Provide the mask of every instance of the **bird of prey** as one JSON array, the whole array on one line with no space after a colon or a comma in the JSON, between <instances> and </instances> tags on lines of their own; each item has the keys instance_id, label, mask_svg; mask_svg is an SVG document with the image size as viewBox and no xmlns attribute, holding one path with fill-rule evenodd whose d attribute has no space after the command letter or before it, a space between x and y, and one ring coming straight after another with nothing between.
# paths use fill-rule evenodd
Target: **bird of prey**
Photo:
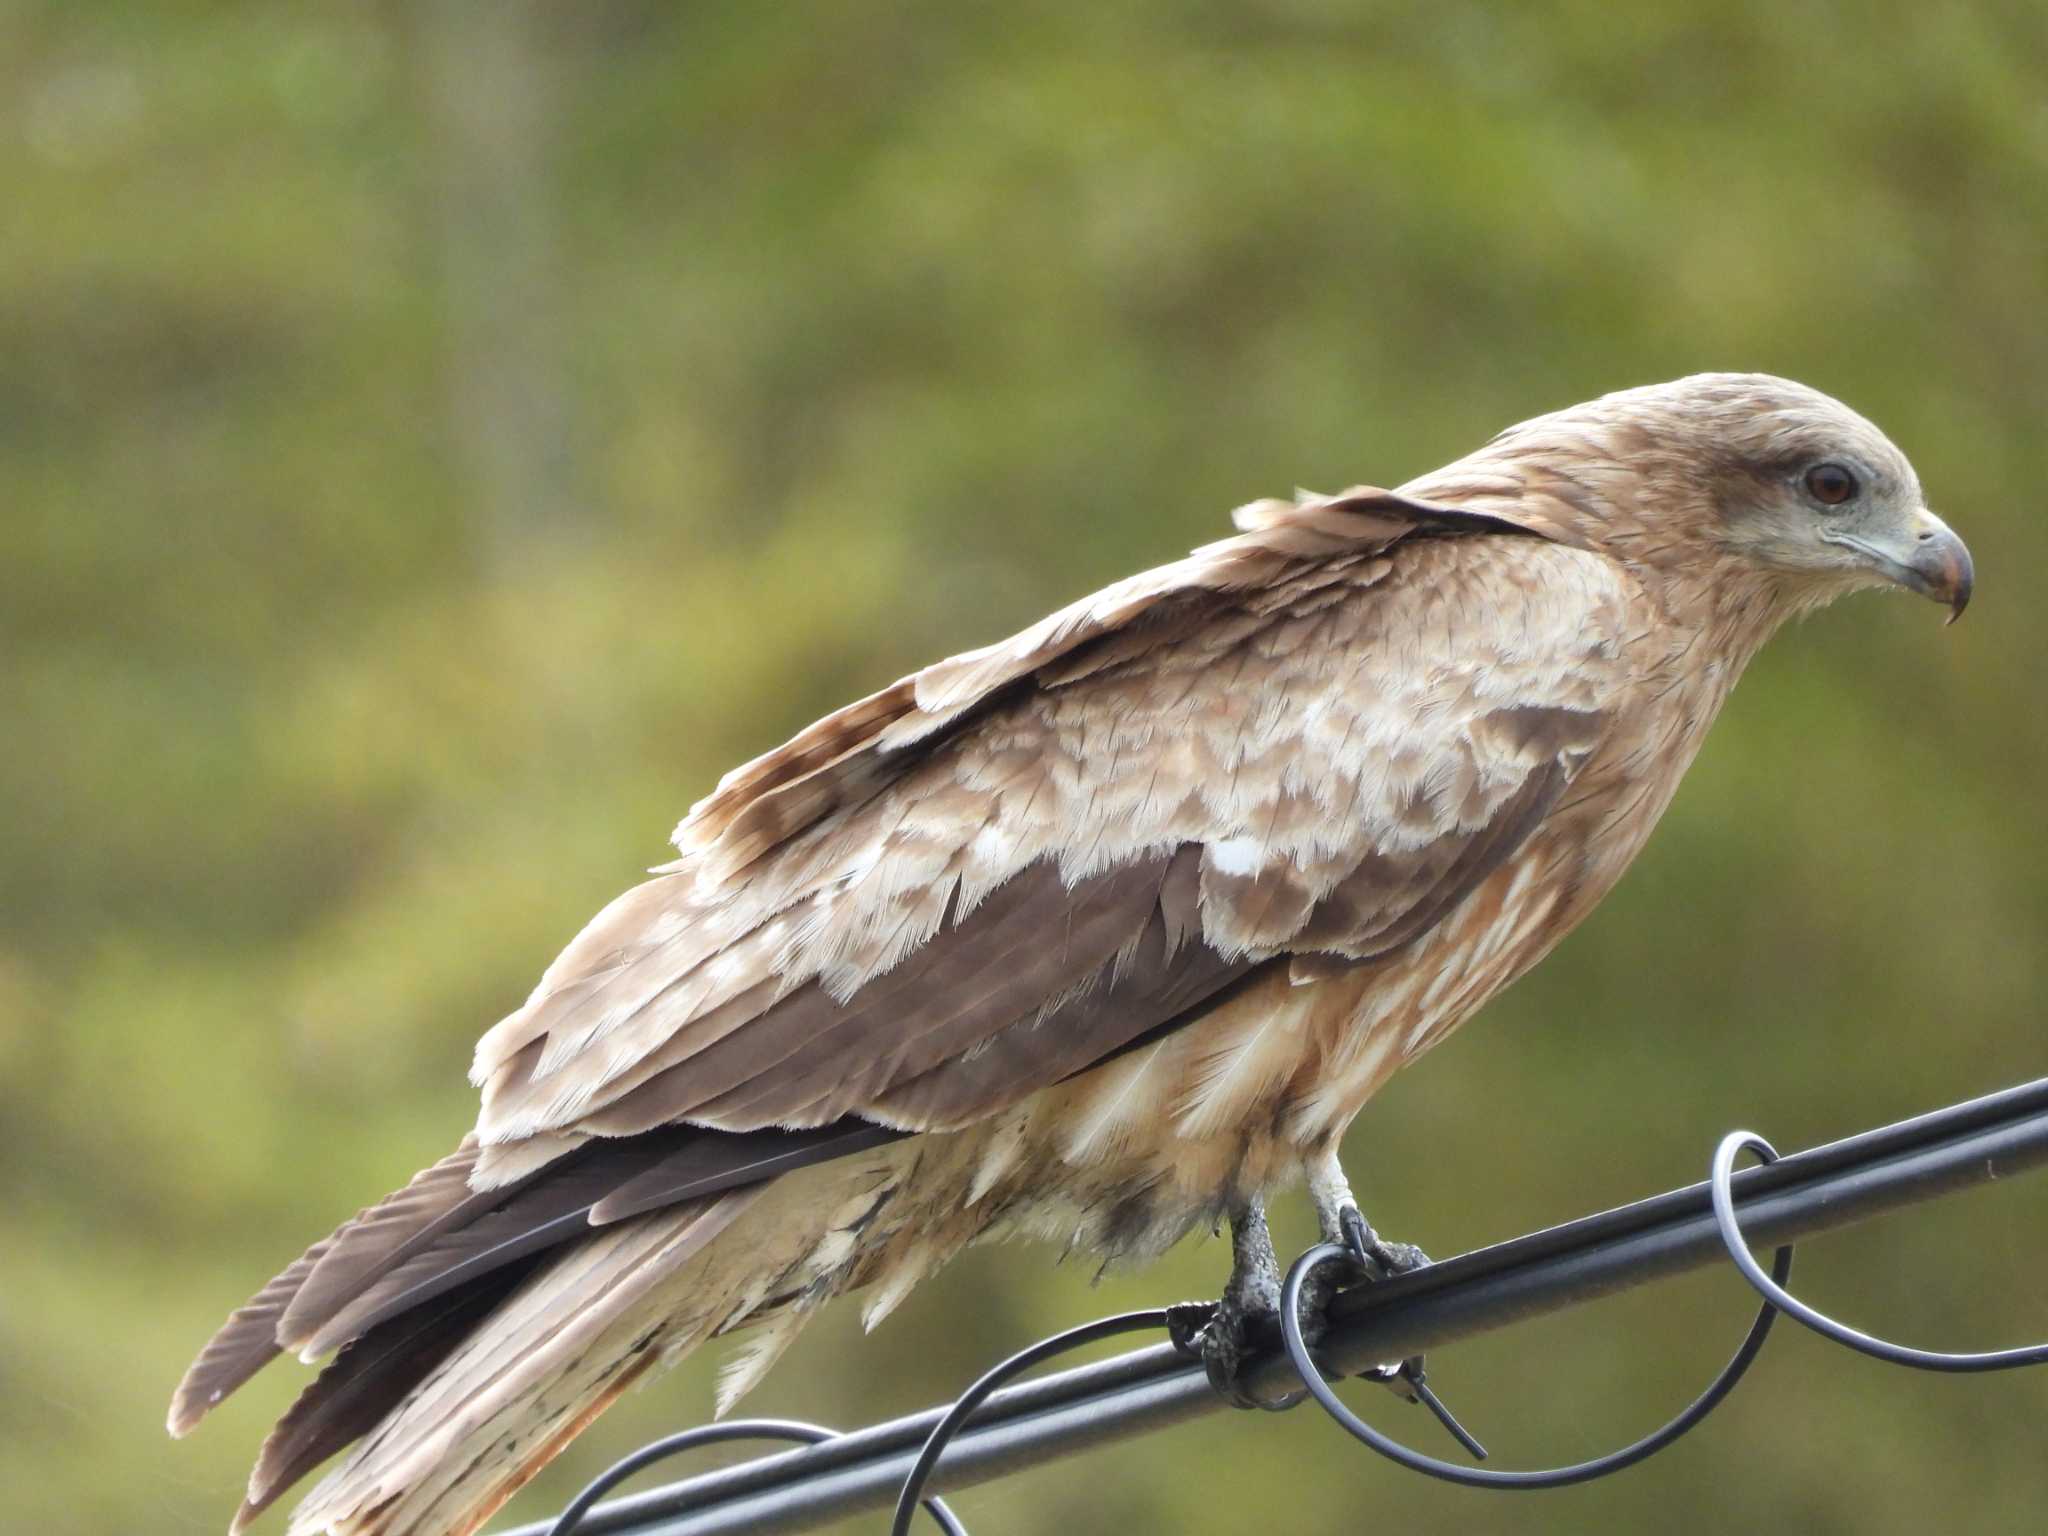
<instances>
[{"instance_id":1,"label":"bird of prey","mask_svg":"<svg viewBox=\"0 0 2048 1536\"><path fill-rule=\"evenodd\" d=\"M1868 421L1814 390L1766 375L1712 374L1622 392L1513 426L1469 456L1399 487L1255 502L1236 512L1237 534L1091 595L998 644L941 661L829 716L724 778L675 831L678 857L600 912L475 1051L481 1118L453 1153L313 1246L228 1320L177 1387L168 1427L180 1435L280 1350L332 1359L264 1443L236 1531L334 1452L354 1448L297 1510L291 1532L434 1536L472 1531L635 1378L715 1336L747 1333L722 1383L721 1409L758 1378L820 1304L860 1291L870 1325L967 1243L1022 1232L1120 1260L1154 1254L1197 1226L1232 1221L1236 1266L1218 1327L1272 1301L1262 1202L1304 1176L1327 1237L1357 1229L1338 1141L1373 1091L1541 959L1600 900L1640 850L1745 664L1785 620L1860 587L1900 586L1963 610L1973 579L1965 545L1927 508L1909 461Z\"/></svg>"}]
</instances>

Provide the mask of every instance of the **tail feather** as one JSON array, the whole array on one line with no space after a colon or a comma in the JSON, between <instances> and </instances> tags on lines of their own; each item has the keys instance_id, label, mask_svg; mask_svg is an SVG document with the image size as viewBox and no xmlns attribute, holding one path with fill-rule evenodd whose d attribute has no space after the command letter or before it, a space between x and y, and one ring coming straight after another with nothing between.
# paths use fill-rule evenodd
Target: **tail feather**
<instances>
[{"instance_id":1,"label":"tail feather","mask_svg":"<svg viewBox=\"0 0 2048 1536\"><path fill-rule=\"evenodd\" d=\"M892 1266L897 1218L882 1219L908 1169L921 1161L916 1140L851 1123L810 1132L716 1133L677 1128L585 1145L530 1182L474 1194L462 1172L477 1152L470 1143L306 1252L227 1322L187 1373L171 1406L171 1430L180 1434L284 1347L340 1350L266 1440L233 1528L238 1533L322 1461L354 1445L296 1513L290 1530L354 1536L450 1536L475 1529L632 1379L714 1335L761 1329L721 1383L719 1411L761 1375L820 1303ZM600 1208L614 1194L629 1213L607 1222Z\"/></svg>"},{"instance_id":2,"label":"tail feather","mask_svg":"<svg viewBox=\"0 0 2048 1536\"><path fill-rule=\"evenodd\" d=\"M294 1514L289 1536L328 1532L343 1536L460 1536L477 1529L574 1433L665 1351L688 1347L720 1321L710 1298L689 1284L694 1259L758 1193L743 1189L594 1233L545 1264L415 1385L400 1404L366 1432L344 1462L315 1489Z\"/></svg>"},{"instance_id":3,"label":"tail feather","mask_svg":"<svg viewBox=\"0 0 2048 1536\"><path fill-rule=\"evenodd\" d=\"M478 1321L517 1287L535 1265L529 1264L506 1267L432 1304L381 1325L346 1346L298 1399L266 1438L249 1481L248 1494L230 1529L234 1536L314 1468L368 1431L461 1342Z\"/></svg>"}]
</instances>

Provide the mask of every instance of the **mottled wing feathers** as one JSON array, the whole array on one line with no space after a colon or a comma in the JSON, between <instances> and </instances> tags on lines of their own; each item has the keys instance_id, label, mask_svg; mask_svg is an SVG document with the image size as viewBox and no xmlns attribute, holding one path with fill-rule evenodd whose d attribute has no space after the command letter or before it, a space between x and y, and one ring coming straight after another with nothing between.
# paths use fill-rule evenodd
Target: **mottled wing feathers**
<instances>
[{"instance_id":1,"label":"mottled wing feathers","mask_svg":"<svg viewBox=\"0 0 2048 1536\"><path fill-rule=\"evenodd\" d=\"M902 1125L881 1103L888 1091L970 1053L980 1054L1011 1027L1035 1024L1042 1056L1067 1045L1066 1031L1048 1016L1056 1000L1108 975L1137 948L1149 924L1184 934L1196 928L1195 849L1126 863L1067 887L1051 863L1034 864L1004 882L970 913L841 1004L816 982L809 983L733 1032L582 1122L604 1134L625 1134L676 1119L746 1131L766 1126L828 1124L857 1112ZM1078 1064L1121 1043L1113 1038ZM1139 1018L1133 1032L1157 1021ZM1160 965L1175 957L1162 947Z\"/></svg>"},{"instance_id":2,"label":"mottled wing feathers","mask_svg":"<svg viewBox=\"0 0 2048 1536\"><path fill-rule=\"evenodd\" d=\"M484 1035L471 1076L485 1092L487 1141L502 1144L573 1120L589 1103L589 1087L632 1071L688 1024L696 1035L731 1023L732 976L762 968L706 963L751 937L759 948L779 948L836 919L835 902L807 903L804 895L850 873L827 862L843 840L828 836L925 760L947 734L1039 674L1043 686L1063 686L1122 657L1143 656L1204 615L1204 601L1220 593L1258 594L1279 584L1328 580L1313 562L1362 559L1426 524L1456 524L1466 515L1362 487L1339 497L1253 504L1237 514L1242 533L1080 600L1007 641L939 662L819 721L776 750L733 771L675 830L681 858L605 908L549 968L526 1005ZM1030 794L1036 764L1023 750L983 762L974 792L1000 791L993 777L1008 772L1025 815L1043 808ZM904 925L894 960L937 929L936 912ZM892 845L891 870L913 880L926 872ZM484 1179L503 1174L508 1152L486 1153ZM753 866L772 851L781 868L762 880ZM838 980L841 995L865 976L858 964ZM924 808L918 832L932 825L942 804ZM537 1060L520 1055L536 1039L547 1043Z\"/></svg>"},{"instance_id":3,"label":"mottled wing feathers","mask_svg":"<svg viewBox=\"0 0 2048 1536\"><path fill-rule=\"evenodd\" d=\"M852 1114L906 1130L964 1123L1117 1051L1267 960L1300 956L1299 979L1386 952L1429 928L1531 832L1600 737L1621 684L1626 577L1599 555L1527 537L1461 536L1458 522L1376 499L1248 508L1241 536L1080 603L1007 643L939 665L824 722L730 778L678 832L684 859L601 914L524 1007L479 1046L481 1182L529 1137L627 1136L679 1120L735 1132L830 1125ZM785 810L829 781L819 815Z\"/></svg>"},{"instance_id":4,"label":"mottled wing feathers","mask_svg":"<svg viewBox=\"0 0 2048 1536\"><path fill-rule=\"evenodd\" d=\"M686 863L694 855L712 856L718 874L728 874L832 811L861 799L860 788L889 776L886 768L859 761L925 740L1008 685L1024 680L1090 640L1114 632L1179 599L1210 592L1250 589L1269 582L1292 562L1380 550L1428 521L1473 526L1503 524L1365 486L1335 496L1253 502L1233 514L1241 534L1200 548L1185 559L1135 575L1065 607L1010 639L940 661L818 721L784 745L728 773L677 827L674 840Z\"/></svg>"}]
</instances>

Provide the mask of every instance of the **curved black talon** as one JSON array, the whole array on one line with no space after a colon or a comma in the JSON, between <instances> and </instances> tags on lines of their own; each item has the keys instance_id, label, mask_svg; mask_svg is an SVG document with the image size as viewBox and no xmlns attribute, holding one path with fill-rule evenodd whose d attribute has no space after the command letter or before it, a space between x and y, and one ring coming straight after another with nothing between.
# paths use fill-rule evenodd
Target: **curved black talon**
<instances>
[{"instance_id":1,"label":"curved black talon","mask_svg":"<svg viewBox=\"0 0 2048 1536\"><path fill-rule=\"evenodd\" d=\"M1168 1306L1165 1310L1168 1342L1180 1353L1191 1358L1201 1358L1200 1336L1218 1310L1218 1303L1211 1301L1189 1301Z\"/></svg>"},{"instance_id":2,"label":"curved black talon","mask_svg":"<svg viewBox=\"0 0 2048 1536\"><path fill-rule=\"evenodd\" d=\"M1373 1279L1382 1279L1425 1267L1432 1262L1424 1251L1412 1244L1388 1242L1373 1230L1356 1205L1347 1205L1340 1210L1338 1219L1345 1246L1354 1262Z\"/></svg>"}]
</instances>

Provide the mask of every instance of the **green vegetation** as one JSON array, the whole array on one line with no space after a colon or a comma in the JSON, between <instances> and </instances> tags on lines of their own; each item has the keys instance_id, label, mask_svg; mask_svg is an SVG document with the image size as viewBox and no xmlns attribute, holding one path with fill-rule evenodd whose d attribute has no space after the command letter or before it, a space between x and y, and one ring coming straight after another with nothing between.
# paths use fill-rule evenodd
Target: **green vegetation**
<instances>
[{"instance_id":1,"label":"green vegetation","mask_svg":"<svg viewBox=\"0 0 2048 1536\"><path fill-rule=\"evenodd\" d=\"M1978 557L1980 598L1954 632L1924 605L1857 601L1789 635L1753 671L1637 872L1553 961L1366 1112L1346 1154L1378 1224L1442 1254L1698 1176L1720 1130L1750 1123L1789 1147L2042 1072L2048 742L2042 420L2048 382L2048 12L2037 5L1443 3L1406 14L1301 1L220 7L15 1L0 8L0 1201L0 1524L45 1533L218 1529L263 1430L305 1377L281 1364L181 1446L158 1427L176 1372L222 1314L309 1239L449 1146L472 1115L467 1050L590 912L663 853L663 833L720 772L848 697L1222 531L1229 506L1299 484L1397 483L1521 417L1613 388L1705 368L1768 368L1841 394L1892 432ZM1265 1530L1284 1508L1307 1530L2017 1531L2040 1520L2043 1381L1896 1378L1790 1335L1702 1436L1613 1483L1514 1505L1413 1480L1366 1459L1315 1417L1232 1416L961 1499L978 1533ZM1149 1273L1105 1278L1018 1246L958 1263L864 1341L850 1312L818 1324L749 1406L843 1423L935 1401L1025 1340L1109 1309L1214 1291L1227 1251L1191 1243ZM1570 1459L1623 1441L1685 1399L1742 1330L1746 1293L1718 1275L1444 1354L1435 1381L1505 1462ZM2023 1186L1815 1246L1803 1281L1848 1318L1964 1348L2042 1333L2043 1190ZM513 1507L534 1519L625 1447L709 1412L710 1354L627 1401ZM1430 1426L1389 1402L1379 1417L1432 1444Z\"/></svg>"}]
</instances>

